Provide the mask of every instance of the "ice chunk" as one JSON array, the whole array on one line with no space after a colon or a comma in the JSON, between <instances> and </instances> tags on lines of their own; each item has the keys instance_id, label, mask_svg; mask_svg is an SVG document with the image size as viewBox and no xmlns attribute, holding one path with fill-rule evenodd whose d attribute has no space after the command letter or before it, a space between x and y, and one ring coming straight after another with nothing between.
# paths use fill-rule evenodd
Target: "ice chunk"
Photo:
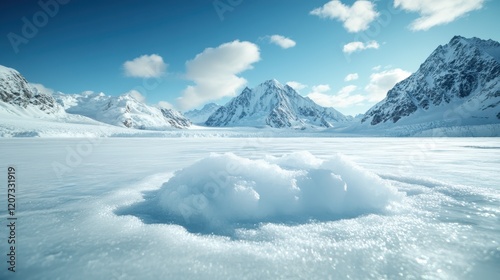
<instances>
[{"instance_id":1,"label":"ice chunk","mask_svg":"<svg viewBox=\"0 0 500 280\"><path fill-rule=\"evenodd\" d=\"M221 154L213 154L178 172L168 181L164 183L159 191L157 203L163 215L192 231L207 232L219 232L233 229L238 226L253 225L264 222L287 223L305 222L312 220L331 220L354 217L363 214L381 212L391 202L399 199L400 195L389 182L362 168L343 156L337 155L328 160L322 160L307 152L299 152L276 158L268 156L261 160L253 160L241 157L231 153Z\"/></svg>"}]
</instances>

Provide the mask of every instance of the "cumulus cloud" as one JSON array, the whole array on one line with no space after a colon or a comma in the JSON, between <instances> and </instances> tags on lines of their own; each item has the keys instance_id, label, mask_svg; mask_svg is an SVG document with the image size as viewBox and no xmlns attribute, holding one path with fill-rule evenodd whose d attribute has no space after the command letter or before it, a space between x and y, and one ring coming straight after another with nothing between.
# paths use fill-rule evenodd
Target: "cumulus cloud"
<instances>
[{"instance_id":1,"label":"cumulus cloud","mask_svg":"<svg viewBox=\"0 0 500 280\"><path fill-rule=\"evenodd\" d=\"M298 92L303 89L307 87L308 86L295 81L290 81L286 83L288 85Z\"/></svg>"},{"instance_id":2,"label":"cumulus cloud","mask_svg":"<svg viewBox=\"0 0 500 280\"><path fill-rule=\"evenodd\" d=\"M345 29L349 32L359 32L368 29L370 23L378 17L379 13L376 11L373 2L362 0L357 1L350 7L337 0L331 0L323 6L315 9L310 12L311 15L315 15L321 18L337 19L343 23Z\"/></svg>"},{"instance_id":3,"label":"cumulus cloud","mask_svg":"<svg viewBox=\"0 0 500 280\"><path fill-rule=\"evenodd\" d=\"M320 84L322 85L317 85L312 87L312 93L323 93L327 92L331 90L330 86L327 84Z\"/></svg>"},{"instance_id":4,"label":"cumulus cloud","mask_svg":"<svg viewBox=\"0 0 500 280\"><path fill-rule=\"evenodd\" d=\"M375 66L371 69L374 71L380 71L380 70L382 67L382 65L379 65Z\"/></svg>"},{"instance_id":5,"label":"cumulus cloud","mask_svg":"<svg viewBox=\"0 0 500 280\"><path fill-rule=\"evenodd\" d=\"M236 95L238 90L247 83L246 79L236 76L244 71L252 68L252 64L260 61L260 51L258 46L250 42L236 40L236 41L225 43L215 48L208 48L191 60L186 62L187 73L186 78L193 81L195 85L188 86L183 92L183 95L177 99L179 105L182 110L185 110L197 107L204 103L226 97L231 97Z\"/></svg>"},{"instance_id":6,"label":"cumulus cloud","mask_svg":"<svg viewBox=\"0 0 500 280\"><path fill-rule=\"evenodd\" d=\"M417 31L418 30L427 30L435 26L449 23L466 14L472 11L477 10L482 8L484 0L442 0L438 1L432 0L394 0L394 5L396 8L400 8L407 11L419 13L420 17L413 21L410 25L410 29Z\"/></svg>"},{"instance_id":7,"label":"cumulus cloud","mask_svg":"<svg viewBox=\"0 0 500 280\"><path fill-rule=\"evenodd\" d=\"M43 94L50 95L52 95L55 91L53 89L45 87L43 84L35 83L31 83L29 84L39 92Z\"/></svg>"},{"instance_id":8,"label":"cumulus cloud","mask_svg":"<svg viewBox=\"0 0 500 280\"><path fill-rule=\"evenodd\" d=\"M313 91L306 96L311 99L318 104L324 107L345 108L357 105L365 101L366 97L360 94L352 94L357 90L357 86L351 85L342 88L338 93L334 94L329 94L330 88L328 85L321 85L318 87L313 87Z\"/></svg>"},{"instance_id":9,"label":"cumulus cloud","mask_svg":"<svg viewBox=\"0 0 500 280\"><path fill-rule=\"evenodd\" d=\"M371 74L369 84L365 88L365 90L368 94L370 102L377 102L381 100L386 97L388 91L394 87L397 83L405 79L411 75L411 73L401 69L398 68Z\"/></svg>"},{"instance_id":10,"label":"cumulus cloud","mask_svg":"<svg viewBox=\"0 0 500 280\"><path fill-rule=\"evenodd\" d=\"M399 82L405 79L411 75L411 73L401 69L397 68L396 69L386 70L381 72L373 73L370 77L369 83L364 88L359 88L354 85L348 85L342 88L337 93L332 93L329 84L324 84L311 87L311 92L306 95L308 97L318 104L325 107L343 108L347 108L355 106L366 106L382 100L386 96L387 92L395 86Z\"/></svg>"},{"instance_id":11,"label":"cumulus cloud","mask_svg":"<svg viewBox=\"0 0 500 280\"><path fill-rule=\"evenodd\" d=\"M351 81L357 80L359 77L358 73L350 73L352 74L348 74L344 79L344 81L348 82Z\"/></svg>"},{"instance_id":12,"label":"cumulus cloud","mask_svg":"<svg viewBox=\"0 0 500 280\"><path fill-rule=\"evenodd\" d=\"M271 35L273 36L268 36L270 42L279 46L284 49L287 49L295 46L296 44L297 43L293 40L289 38L285 37L281 35Z\"/></svg>"},{"instance_id":13,"label":"cumulus cloud","mask_svg":"<svg viewBox=\"0 0 500 280\"><path fill-rule=\"evenodd\" d=\"M125 75L130 77L147 78L159 77L165 74L166 69L168 65L164 62L162 57L156 54L150 55L143 55L130 61L126 61L123 65Z\"/></svg>"},{"instance_id":14,"label":"cumulus cloud","mask_svg":"<svg viewBox=\"0 0 500 280\"><path fill-rule=\"evenodd\" d=\"M360 51L368 49L377 49L381 46L375 41L370 41L366 43L355 41L356 42L351 42L345 45L344 44L343 51L345 53L350 54L357 51Z\"/></svg>"},{"instance_id":15,"label":"cumulus cloud","mask_svg":"<svg viewBox=\"0 0 500 280\"><path fill-rule=\"evenodd\" d=\"M142 95L139 91L135 90L130 90L129 92L125 93L125 94L130 96L137 100L137 101L141 102L145 102L146 100L145 96Z\"/></svg>"}]
</instances>

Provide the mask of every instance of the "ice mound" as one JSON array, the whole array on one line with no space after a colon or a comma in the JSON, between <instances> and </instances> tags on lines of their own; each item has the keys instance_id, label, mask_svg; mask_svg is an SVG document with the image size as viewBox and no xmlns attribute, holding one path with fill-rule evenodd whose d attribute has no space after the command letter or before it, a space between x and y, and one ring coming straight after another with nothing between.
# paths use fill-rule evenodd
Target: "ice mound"
<instances>
[{"instance_id":1,"label":"ice mound","mask_svg":"<svg viewBox=\"0 0 500 280\"><path fill-rule=\"evenodd\" d=\"M232 153L220 154L213 154L178 172L169 180L163 184L158 193L157 202L165 217L184 226L190 231L201 232L215 232L241 226L255 225L262 222L287 223L294 223L312 220L331 220L354 217L362 214L382 212L393 200L398 200L401 196L389 182L362 168L342 155L336 155L328 160L319 159L307 152L298 152L278 157L268 156L264 159L256 160L240 157Z\"/></svg>"}]
</instances>

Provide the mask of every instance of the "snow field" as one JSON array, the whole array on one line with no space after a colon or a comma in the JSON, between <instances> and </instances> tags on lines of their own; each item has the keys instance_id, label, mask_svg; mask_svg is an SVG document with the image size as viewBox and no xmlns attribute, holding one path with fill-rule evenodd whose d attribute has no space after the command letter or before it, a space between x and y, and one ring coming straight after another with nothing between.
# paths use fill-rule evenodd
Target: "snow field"
<instances>
[{"instance_id":1,"label":"snow field","mask_svg":"<svg viewBox=\"0 0 500 280\"><path fill-rule=\"evenodd\" d=\"M0 163L2 171L7 164L15 164L19 178L18 202L19 270L14 279L334 279L497 279L500 274L500 191L497 173L500 166L497 139L424 139L433 142L422 146L423 139L379 138L229 139L163 139L145 138L123 139L103 139L70 171L58 178L51 165L54 161L64 163L68 153L67 146L76 149L83 139L35 139L1 139L0 151L6 160ZM209 163L208 168L219 161L222 171L233 170L231 176L240 178L226 182L255 181L246 185L258 192L258 182L266 180L281 183L296 179L298 187L307 187L300 178L325 178L314 174L320 170L340 176L347 186L347 193L359 183L359 191L352 194L357 200L354 205L371 207L353 212L347 207L325 217L284 204L282 209L292 209L307 218L294 220L284 215L273 215L274 221L266 221L260 215L247 220L241 218L249 212L231 213L225 227L216 227L220 232L211 235L207 222L202 228L191 228L181 215L177 220L159 203L166 186L183 173L187 174L181 182L195 192L194 174L209 176L208 172L194 169L201 162ZM233 186L219 192L220 201L208 201L207 207L226 209L226 203L235 202ZM0 279L10 279L7 270L0 270ZM312 194L323 193L329 189L311 188ZM382 187L382 196L376 199L373 191ZM240 202L236 210L253 209ZM289 195L285 189L273 189L274 193ZM342 184L328 176L335 188ZM5 251L5 242L0 242L0 252ZM5 219L7 215L0 213L0 219ZM302 194L290 192L300 198Z\"/></svg>"}]
</instances>

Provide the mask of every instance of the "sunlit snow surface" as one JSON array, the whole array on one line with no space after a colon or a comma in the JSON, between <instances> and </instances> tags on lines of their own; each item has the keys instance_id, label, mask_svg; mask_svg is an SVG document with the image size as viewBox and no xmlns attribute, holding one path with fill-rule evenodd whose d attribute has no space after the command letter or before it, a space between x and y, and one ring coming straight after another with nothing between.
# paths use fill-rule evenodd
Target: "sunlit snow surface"
<instances>
[{"instance_id":1,"label":"sunlit snow surface","mask_svg":"<svg viewBox=\"0 0 500 280\"><path fill-rule=\"evenodd\" d=\"M285 138L236 139L222 138L198 139L136 139L0 139L1 171L12 165L17 168L17 257L16 274L8 273L6 262L1 266L0 279L347 279L500 279L500 141L495 138L439 138ZM0 252L8 252L5 238L0 244ZM0 236L8 236L7 227L1 227ZM5 208L0 218L6 222Z\"/></svg>"}]
</instances>

